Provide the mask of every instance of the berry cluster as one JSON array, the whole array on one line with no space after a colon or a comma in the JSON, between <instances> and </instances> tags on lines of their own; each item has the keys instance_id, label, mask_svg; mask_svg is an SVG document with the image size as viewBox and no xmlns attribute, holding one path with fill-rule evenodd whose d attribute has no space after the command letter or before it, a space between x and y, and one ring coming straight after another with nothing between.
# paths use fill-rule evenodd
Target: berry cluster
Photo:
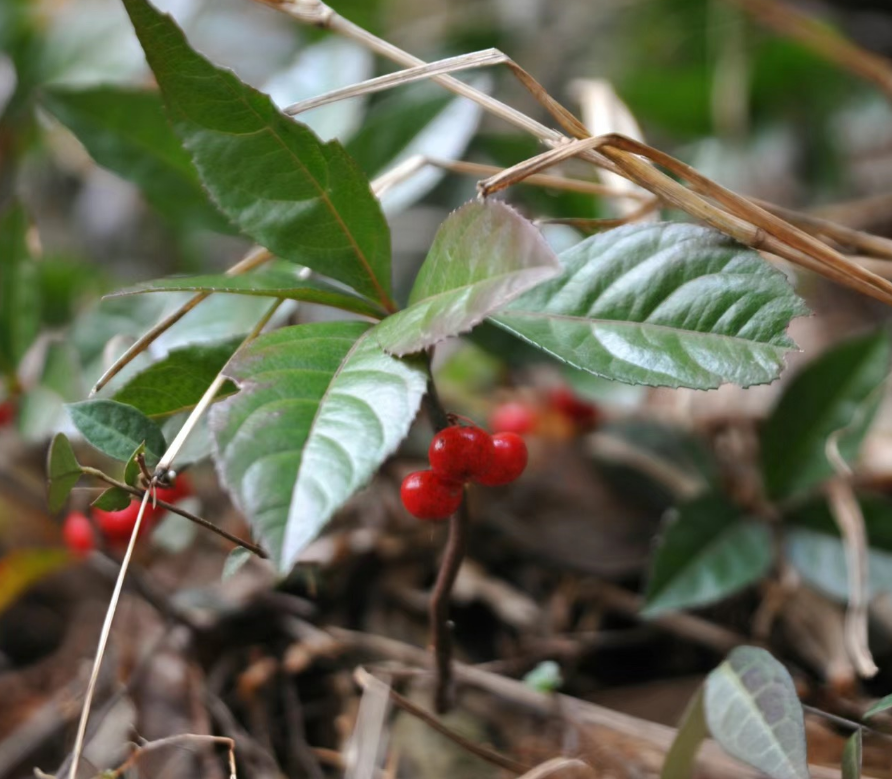
<instances>
[{"instance_id":1,"label":"berry cluster","mask_svg":"<svg viewBox=\"0 0 892 779\"><path fill-rule=\"evenodd\" d=\"M126 546L130 538L138 516L141 500L134 499L126 508L116 511L106 511L96 508L92 510L93 520L81 512L71 512L65 518L62 529L63 540L70 551L77 555L85 555L97 546L97 528L111 548L120 548ZM172 487L157 489L157 499L172 504L190 495L191 491L187 480L181 475ZM153 507L151 499L147 506L140 529L140 536L147 534L166 510L159 506Z\"/></svg>"},{"instance_id":2,"label":"berry cluster","mask_svg":"<svg viewBox=\"0 0 892 779\"><path fill-rule=\"evenodd\" d=\"M457 511L461 503L464 484L471 481L488 486L500 486L516 480L526 467L528 456L526 445L520 436L512 432L499 433L493 436L476 426L451 426L437 433L429 447L430 469L409 474L402 483L401 496L403 504L412 515L423 520L444 520Z\"/></svg>"}]
</instances>

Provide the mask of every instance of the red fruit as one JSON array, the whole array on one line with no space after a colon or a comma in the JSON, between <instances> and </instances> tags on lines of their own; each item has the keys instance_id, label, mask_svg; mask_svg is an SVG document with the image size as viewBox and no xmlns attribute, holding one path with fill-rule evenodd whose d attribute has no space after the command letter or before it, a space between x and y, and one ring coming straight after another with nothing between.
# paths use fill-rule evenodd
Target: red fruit
<instances>
[{"instance_id":1,"label":"red fruit","mask_svg":"<svg viewBox=\"0 0 892 779\"><path fill-rule=\"evenodd\" d=\"M476 482L486 486L499 486L507 484L517 479L523 473L528 461L528 451L525 443L521 437L511 431L493 435L494 454L491 464L487 471L477 477Z\"/></svg>"},{"instance_id":2,"label":"red fruit","mask_svg":"<svg viewBox=\"0 0 892 779\"><path fill-rule=\"evenodd\" d=\"M432 470L445 480L461 483L471 480L488 469L493 455L492 439L487 432L478 427L451 426L439 432L433 439L429 449L429 459Z\"/></svg>"},{"instance_id":3,"label":"red fruit","mask_svg":"<svg viewBox=\"0 0 892 779\"><path fill-rule=\"evenodd\" d=\"M537 415L535 410L527 404L517 401L511 401L498 405L489 419L489 427L495 433L510 432L522 435L531 432L535 427L537 420Z\"/></svg>"},{"instance_id":4,"label":"red fruit","mask_svg":"<svg viewBox=\"0 0 892 779\"><path fill-rule=\"evenodd\" d=\"M548 394L549 406L558 411L582 428L590 428L596 426L601 416L597 406L579 398L569 389L565 387L555 387Z\"/></svg>"},{"instance_id":5,"label":"red fruit","mask_svg":"<svg viewBox=\"0 0 892 779\"><path fill-rule=\"evenodd\" d=\"M93 514L101 531L103 532L110 542L119 542L129 540L136 522L141 504L141 500L133 500L127 508L117 511L106 511L99 509L94 509ZM143 520L143 528L147 527L151 506L151 502L147 507L146 515Z\"/></svg>"},{"instance_id":6,"label":"red fruit","mask_svg":"<svg viewBox=\"0 0 892 779\"><path fill-rule=\"evenodd\" d=\"M461 503L463 490L460 484L442 479L435 471L428 470L410 473L404 480L401 487L401 499L407 511L418 519L427 520L444 520L457 511Z\"/></svg>"},{"instance_id":7,"label":"red fruit","mask_svg":"<svg viewBox=\"0 0 892 779\"><path fill-rule=\"evenodd\" d=\"M95 534L93 526L88 517L78 512L70 512L65 519L62 528L63 540L70 551L77 555L84 555L95 549Z\"/></svg>"},{"instance_id":8,"label":"red fruit","mask_svg":"<svg viewBox=\"0 0 892 779\"><path fill-rule=\"evenodd\" d=\"M191 487L188 480L185 476L178 476L170 487L162 487L157 489L156 494L158 500L173 504L186 497L192 494Z\"/></svg>"},{"instance_id":9,"label":"red fruit","mask_svg":"<svg viewBox=\"0 0 892 779\"><path fill-rule=\"evenodd\" d=\"M0 427L4 426L12 422L15 416L15 406L10 399L0 403Z\"/></svg>"}]
</instances>

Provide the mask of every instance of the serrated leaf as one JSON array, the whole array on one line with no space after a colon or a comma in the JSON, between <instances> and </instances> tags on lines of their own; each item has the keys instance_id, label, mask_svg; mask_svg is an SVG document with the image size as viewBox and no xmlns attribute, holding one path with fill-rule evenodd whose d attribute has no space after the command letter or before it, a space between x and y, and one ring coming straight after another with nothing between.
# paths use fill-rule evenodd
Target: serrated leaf
<instances>
[{"instance_id":1,"label":"serrated leaf","mask_svg":"<svg viewBox=\"0 0 892 779\"><path fill-rule=\"evenodd\" d=\"M378 318L385 312L378 306L368 300L320 279L299 279L294 273L283 270L266 270L242 276L229 276L222 274L187 277L173 277L145 282L105 296L109 298L156 292L197 292L227 293L263 297L282 298L325 305L363 315Z\"/></svg>"},{"instance_id":2,"label":"serrated leaf","mask_svg":"<svg viewBox=\"0 0 892 779\"><path fill-rule=\"evenodd\" d=\"M806 744L803 713L793 682L787 670L764 649L743 645L733 650L722 664L708 675L705 685L704 704L707 724L714 739L732 756L776 779L809 779L806 755Z\"/></svg>"},{"instance_id":3,"label":"serrated leaf","mask_svg":"<svg viewBox=\"0 0 892 779\"><path fill-rule=\"evenodd\" d=\"M123 0L161 90L171 122L193 160L200 177L220 210L243 232L281 258L304 265L347 284L390 308L390 234L380 206L359 168L336 141L323 144L308 128L280 113L267 96L245 84L230 72L216 67L190 47L183 34L169 16L160 13L145 0Z\"/></svg>"},{"instance_id":4,"label":"serrated leaf","mask_svg":"<svg viewBox=\"0 0 892 779\"><path fill-rule=\"evenodd\" d=\"M150 417L166 416L193 408L198 402L244 339L237 338L210 344L198 344L170 351L167 355L133 377L111 397L115 401L132 406ZM236 391L234 385L227 382L220 390L217 397L224 397Z\"/></svg>"},{"instance_id":5,"label":"serrated leaf","mask_svg":"<svg viewBox=\"0 0 892 779\"><path fill-rule=\"evenodd\" d=\"M877 714L887 711L892 708L892 694L886 696L873 705L865 712L864 717L865 719L876 715Z\"/></svg>"},{"instance_id":6,"label":"serrated leaf","mask_svg":"<svg viewBox=\"0 0 892 779\"><path fill-rule=\"evenodd\" d=\"M36 337L40 322L40 299L37 269L27 247L26 236L29 226L28 217L20 204L13 202L0 215L0 373L13 374L23 356Z\"/></svg>"},{"instance_id":7,"label":"serrated leaf","mask_svg":"<svg viewBox=\"0 0 892 779\"><path fill-rule=\"evenodd\" d=\"M111 487L100 494L90 505L94 508L100 509L104 511L119 511L129 507L133 497L129 492L118 487Z\"/></svg>"},{"instance_id":8,"label":"serrated leaf","mask_svg":"<svg viewBox=\"0 0 892 779\"><path fill-rule=\"evenodd\" d=\"M420 351L446 338L466 331L526 291L557 274L559 267L553 253L535 227L511 208L497 201L470 202L450 215L441 226L414 283L407 308L383 321L377 329L377 339L385 350L393 354L402 355Z\"/></svg>"},{"instance_id":9,"label":"serrated leaf","mask_svg":"<svg viewBox=\"0 0 892 779\"><path fill-rule=\"evenodd\" d=\"M222 581L227 580L237 573L248 561L252 555L250 551L242 547L236 547L230 553L225 560L221 576Z\"/></svg>"},{"instance_id":10,"label":"serrated leaf","mask_svg":"<svg viewBox=\"0 0 892 779\"><path fill-rule=\"evenodd\" d=\"M496 323L561 360L602 377L634 384L711 389L728 382L746 386L774 381L784 366L784 353L796 347L785 332L791 318L808 313L780 271L773 268L757 254L712 229L687 224L661 223L620 227L591 237L559 255L565 274L524 295L492 319Z\"/></svg>"},{"instance_id":11,"label":"serrated leaf","mask_svg":"<svg viewBox=\"0 0 892 779\"><path fill-rule=\"evenodd\" d=\"M218 468L222 481L281 571L289 571L304 547L319 533L335 511L358 489L368 481L384 459L396 449L413 420L426 387L427 373L422 363L388 356L377 344L375 329L364 323L342 322L287 327L259 337L227 366L227 374L240 386L240 392L215 406L210 414Z\"/></svg>"},{"instance_id":12,"label":"serrated leaf","mask_svg":"<svg viewBox=\"0 0 892 779\"><path fill-rule=\"evenodd\" d=\"M860 779L862 767L862 756L863 746L862 731L859 727L855 732L847 741L843 752L841 768L842 768L842 779Z\"/></svg>"},{"instance_id":13,"label":"serrated leaf","mask_svg":"<svg viewBox=\"0 0 892 779\"><path fill-rule=\"evenodd\" d=\"M81 467L77 460L68 438L63 433L58 433L53 439L48 452L47 466L48 482L48 506L50 511L54 513L60 510L64 505L71 490L77 482L82 474Z\"/></svg>"},{"instance_id":14,"label":"serrated leaf","mask_svg":"<svg viewBox=\"0 0 892 779\"><path fill-rule=\"evenodd\" d=\"M770 533L764 525L745 518L738 508L718 494L708 494L680 506L670 516L670 520L658 542L647 587L643 615L651 617L670 610L708 604L726 597L755 582L763 576L771 565L772 549Z\"/></svg>"},{"instance_id":15,"label":"serrated leaf","mask_svg":"<svg viewBox=\"0 0 892 779\"><path fill-rule=\"evenodd\" d=\"M138 446L144 442L146 447L146 460L150 467L158 463L166 448L166 443L159 427L151 420L134 407L109 400L88 400L66 406L72 421L85 440L97 449L113 459L126 462Z\"/></svg>"},{"instance_id":16,"label":"serrated leaf","mask_svg":"<svg viewBox=\"0 0 892 779\"><path fill-rule=\"evenodd\" d=\"M45 90L40 98L43 104L59 121L70 129L97 163L136 185L157 210L176 223L200 226L224 232L232 232L232 228L210 200L186 151L167 120L160 94L156 91L114 86L98 86L81 89L55 87Z\"/></svg>"},{"instance_id":17,"label":"serrated leaf","mask_svg":"<svg viewBox=\"0 0 892 779\"><path fill-rule=\"evenodd\" d=\"M23 549L12 551L0 559L0 614L13 603L29 588L47 576L61 569L71 562L71 558L67 551L59 549Z\"/></svg>"},{"instance_id":18,"label":"serrated leaf","mask_svg":"<svg viewBox=\"0 0 892 779\"><path fill-rule=\"evenodd\" d=\"M778 498L800 493L816 485L834 472L824 453L828 437L837 430L849 427L838 441L839 453L848 461L854 460L875 413L880 398L877 389L889 372L890 344L887 334L881 331L849 340L829 350L801 370L788 385L762 430L762 470L767 491L773 497Z\"/></svg>"},{"instance_id":19,"label":"serrated leaf","mask_svg":"<svg viewBox=\"0 0 892 779\"><path fill-rule=\"evenodd\" d=\"M703 702L704 690L701 686L690 701L683 715L674 740L664 760L659 779L693 779L696 762L696 757L703 742L709 734L706 722Z\"/></svg>"}]
</instances>

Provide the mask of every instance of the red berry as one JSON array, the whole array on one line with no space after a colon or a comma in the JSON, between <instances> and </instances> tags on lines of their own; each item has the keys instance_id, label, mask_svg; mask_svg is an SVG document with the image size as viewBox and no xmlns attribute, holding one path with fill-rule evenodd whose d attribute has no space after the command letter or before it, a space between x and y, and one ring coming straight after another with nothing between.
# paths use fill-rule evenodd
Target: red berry
<instances>
[{"instance_id":1,"label":"red berry","mask_svg":"<svg viewBox=\"0 0 892 779\"><path fill-rule=\"evenodd\" d=\"M63 540L70 551L77 555L84 555L95 549L95 535L93 526L88 517L78 512L73 512L68 514L64 521L62 529Z\"/></svg>"},{"instance_id":2,"label":"red berry","mask_svg":"<svg viewBox=\"0 0 892 779\"><path fill-rule=\"evenodd\" d=\"M527 404L517 401L512 401L498 405L492 414L489 421L490 428L494 433L511 432L521 435L531 432L535 427L537 420L536 411Z\"/></svg>"},{"instance_id":3,"label":"red berry","mask_svg":"<svg viewBox=\"0 0 892 779\"><path fill-rule=\"evenodd\" d=\"M4 426L12 422L15 416L15 407L12 400L7 400L0 403L0 427Z\"/></svg>"},{"instance_id":4,"label":"red berry","mask_svg":"<svg viewBox=\"0 0 892 779\"><path fill-rule=\"evenodd\" d=\"M521 437L511 431L493 435L494 455L490 466L488 470L477 477L476 482L486 486L499 486L507 484L517 479L523 473L528 461L528 451L525 443Z\"/></svg>"},{"instance_id":5,"label":"red berry","mask_svg":"<svg viewBox=\"0 0 892 779\"><path fill-rule=\"evenodd\" d=\"M99 527L110 542L121 541L126 541L130 538L138 516L141 502L140 500L133 500L127 508L117 511L106 511L94 508L93 513ZM148 525L148 514L151 509L151 502L147 507L147 514L143 521L143 529Z\"/></svg>"},{"instance_id":6,"label":"red berry","mask_svg":"<svg viewBox=\"0 0 892 779\"><path fill-rule=\"evenodd\" d=\"M407 511L418 519L429 520L444 520L457 511L461 503L463 490L460 484L442 479L435 471L428 470L410 473L404 480L401 487L401 499Z\"/></svg>"},{"instance_id":7,"label":"red berry","mask_svg":"<svg viewBox=\"0 0 892 779\"><path fill-rule=\"evenodd\" d=\"M178 476L174 482L170 487L161 487L157 489L156 494L158 500L173 504L186 497L190 496L192 492L188 479L184 476Z\"/></svg>"},{"instance_id":8,"label":"red berry","mask_svg":"<svg viewBox=\"0 0 892 779\"><path fill-rule=\"evenodd\" d=\"M590 428L596 426L601 415L597 406L579 398L567 387L554 387L548 394L549 403L551 407L562 414L582 428Z\"/></svg>"},{"instance_id":9,"label":"red berry","mask_svg":"<svg viewBox=\"0 0 892 779\"><path fill-rule=\"evenodd\" d=\"M445 480L462 483L473 479L489 467L493 454L492 440L487 432L478 427L451 426L439 432L433 439L429 449L429 458L432 470Z\"/></svg>"}]
</instances>

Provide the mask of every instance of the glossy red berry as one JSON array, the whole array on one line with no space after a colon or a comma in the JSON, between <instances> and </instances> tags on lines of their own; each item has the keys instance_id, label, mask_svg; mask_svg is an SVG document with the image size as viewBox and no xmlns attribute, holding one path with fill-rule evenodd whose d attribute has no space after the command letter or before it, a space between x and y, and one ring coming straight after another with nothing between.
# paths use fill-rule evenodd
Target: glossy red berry
<instances>
[{"instance_id":1,"label":"glossy red berry","mask_svg":"<svg viewBox=\"0 0 892 779\"><path fill-rule=\"evenodd\" d=\"M77 555L84 555L95 549L95 533L92 524L87 516L78 512L73 512L68 514L63 523L62 532L64 543L70 551Z\"/></svg>"},{"instance_id":2,"label":"glossy red berry","mask_svg":"<svg viewBox=\"0 0 892 779\"><path fill-rule=\"evenodd\" d=\"M548 394L549 405L575 423L578 427L591 428L597 425L601 417L600 411L596 405L577 397L568 387L555 387Z\"/></svg>"},{"instance_id":3,"label":"glossy red berry","mask_svg":"<svg viewBox=\"0 0 892 779\"><path fill-rule=\"evenodd\" d=\"M476 478L477 482L486 486L499 486L507 484L515 480L523 473L528 461L528 451L524 440L517 434L510 432L503 432L493 436L494 455L489 468Z\"/></svg>"},{"instance_id":4,"label":"glossy red berry","mask_svg":"<svg viewBox=\"0 0 892 779\"><path fill-rule=\"evenodd\" d=\"M522 435L530 432L535 428L537 420L536 410L527 404L517 401L511 401L498 405L490 417L489 426L493 433L510 432Z\"/></svg>"},{"instance_id":5,"label":"glossy red berry","mask_svg":"<svg viewBox=\"0 0 892 779\"><path fill-rule=\"evenodd\" d=\"M445 480L431 470L410 473L404 480L401 487L401 499L407 511L418 519L427 520L442 520L447 518L458 510L462 499L462 486L457 483Z\"/></svg>"},{"instance_id":6,"label":"glossy red berry","mask_svg":"<svg viewBox=\"0 0 892 779\"><path fill-rule=\"evenodd\" d=\"M7 400L0 403L0 427L10 424L15 419L15 406L11 400Z\"/></svg>"},{"instance_id":7,"label":"glossy red berry","mask_svg":"<svg viewBox=\"0 0 892 779\"><path fill-rule=\"evenodd\" d=\"M487 432L478 427L451 426L439 432L433 439L429 449L429 459L432 470L445 480L461 483L474 479L489 468L493 454L493 446L491 437Z\"/></svg>"},{"instance_id":8,"label":"glossy red berry","mask_svg":"<svg viewBox=\"0 0 892 779\"><path fill-rule=\"evenodd\" d=\"M100 529L110 542L117 542L126 541L130 538L138 516L141 502L140 500L133 500L127 508L117 511L106 511L99 509L94 509L93 514ZM147 526L148 515L143 519L143 527ZM150 503L146 511L151 509Z\"/></svg>"}]
</instances>

